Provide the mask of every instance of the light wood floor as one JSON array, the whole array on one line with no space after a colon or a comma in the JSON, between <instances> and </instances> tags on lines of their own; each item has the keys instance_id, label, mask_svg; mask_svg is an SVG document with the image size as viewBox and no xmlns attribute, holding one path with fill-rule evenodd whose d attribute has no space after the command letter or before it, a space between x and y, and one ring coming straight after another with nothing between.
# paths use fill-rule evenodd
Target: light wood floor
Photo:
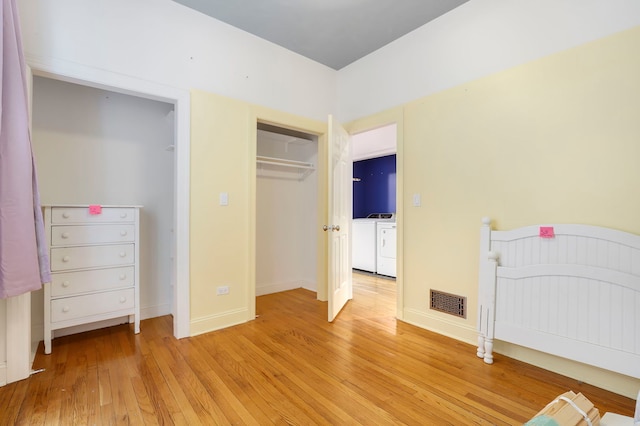
<instances>
[{"instance_id":1,"label":"light wood floor","mask_svg":"<svg viewBox=\"0 0 640 426\"><path fill-rule=\"evenodd\" d=\"M276 424L386 425L391 424L426 425L520 425L566 389L584 393L602 412L611 411L632 416L634 401L498 355L494 366L488 366L476 357L474 347L395 320L395 281L354 273L354 298L333 323L326 323L326 304L316 301L314 293L301 289L257 298L258 319L249 323L179 341L171 336L172 318L164 317L143 321L140 335L134 335L129 324L53 340L53 354L44 356L41 345L33 367L47 369L29 379L0 388L0 424L66 425L113 424L265 425Z\"/></svg>"}]
</instances>

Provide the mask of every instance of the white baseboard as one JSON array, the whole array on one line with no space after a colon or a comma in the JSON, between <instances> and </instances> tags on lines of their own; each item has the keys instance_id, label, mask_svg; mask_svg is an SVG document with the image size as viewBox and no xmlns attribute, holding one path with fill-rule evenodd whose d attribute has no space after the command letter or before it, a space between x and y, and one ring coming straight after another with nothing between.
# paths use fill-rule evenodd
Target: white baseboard
<instances>
[{"instance_id":1,"label":"white baseboard","mask_svg":"<svg viewBox=\"0 0 640 426\"><path fill-rule=\"evenodd\" d=\"M119 325L124 323L128 323L128 316L116 318L62 329L54 330L54 337L61 337L73 334ZM140 319L143 320L171 314L171 304L163 304L142 308L141 307L140 315ZM32 344L37 348L38 343L42 341L44 337L44 324L32 324Z\"/></svg>"},{"instance_id":2,"label":"white baseboard","mask_svg":"<svg viewBox=\"0 0 640 426\"><path fill-rule=\"evenodd\" d=\"M149 319L172 314L171 313L171 303L157 305L145 307L141 307L140 314L141 320Z\"/></svg>"},{"instance_id":3,"label":"white baseboard","mask_svg":"<svg viewBox=\"0 0 640 426\"><path fill-rule=\"evenodd\" d=\"M301 284L302 284L301 287L305 289L310 291L317 292L317 286L316 282L302 281Z\"/></svg>"},{"instance_id":4,"label":"white baseboard","mask_svg":"<svg viewBox=\"0 0 640 426\"><path fill-rule=\"evenodd\" d=\"M304 281L291 281L291 282L268 284L256 284L256 296L260 296L270 294L302 288L312 291L317 291L317 287L314 282Z\"/></svg>"},{"instance_id":5,"label":"white baseboard","mask_svg":"<svg viewBox=\"0 0 640 426\"><path fill-rule=\"evenodd\" d=\"M0 387L5 386L7 383L7 369L6 362L2 362L1 364L0 362Z\"/></svg>"},{"instance_id":6,"label":"white baseboard","mask_svg":"<svg viewBox=\"0 0 640 426\"><path fill-rule=\"evenodd\" d=\"M53 331L53 338L60 337L90 331L122 324L129 322L128 316L124 316L116 318L100 321L89 323L71 327L59 329ZM44 340L44 324L32 325L32 345L37 348L38 343Z\"/></svg>"},{"instance_id":7,"label":"white baseboard","mask_svg":"<svg viewBox=\"0 0 640 426\"><path fill-rule=\"evenodd\" d=\"M106 320L89 323L71 327L54 330L53 333L54 338L66 336L74 334L86 332L100 329L114 326L130 322L128 316L124 316L122 317L114 318Z\"/></svg>"}]
</instances>

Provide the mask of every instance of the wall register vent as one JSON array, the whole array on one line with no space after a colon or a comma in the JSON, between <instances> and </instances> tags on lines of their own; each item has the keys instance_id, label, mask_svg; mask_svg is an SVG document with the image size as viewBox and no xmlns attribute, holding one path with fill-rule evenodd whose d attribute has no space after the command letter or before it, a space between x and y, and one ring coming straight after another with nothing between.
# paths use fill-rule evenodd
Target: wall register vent
<instances>
[{"instance_id":1,"label":"wall register vent","mask_svg":"<svg viewBox=\"0 0 640 426\"><path fill-rule=\"evenodd\" d=\"M435 290L430 290L430 307L431 309L446 313L462 318L466 318L466 297L451 294Z\"/></svg>"}]
</instances>

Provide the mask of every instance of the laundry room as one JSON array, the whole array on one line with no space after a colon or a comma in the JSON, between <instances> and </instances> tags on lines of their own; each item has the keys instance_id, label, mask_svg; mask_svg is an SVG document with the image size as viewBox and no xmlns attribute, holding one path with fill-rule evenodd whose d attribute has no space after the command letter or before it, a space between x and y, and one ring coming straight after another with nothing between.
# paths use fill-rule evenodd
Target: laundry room
<instances>
[{"instance_id":1,"label":"laundry room","mask_svg":"<svg viewBox=\"0 0 640 426\"><path fill-rule=\"evenodd\" d=\"M352 266L355 271L362 271L388 277L396 277L396 126L394 124L361 133L352 136L353 180Z\"/></svg>"}]
</instances>

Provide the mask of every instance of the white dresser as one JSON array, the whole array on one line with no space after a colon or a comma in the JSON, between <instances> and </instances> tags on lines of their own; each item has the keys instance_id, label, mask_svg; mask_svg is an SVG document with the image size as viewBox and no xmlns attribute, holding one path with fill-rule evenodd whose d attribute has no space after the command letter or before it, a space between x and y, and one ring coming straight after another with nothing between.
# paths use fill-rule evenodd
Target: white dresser
<instances>
[{"instance_id":1,"label":"white dresser","mask_svg":"<svg viewBox=\"0 0 640 426\"><path fill-rule=\"evenodd\" d=\"M44 216L47 239L49 244L52 282L44 285L44 345L46 354L51 353L51 342L54 330L120 317L128 316L130 323L134 323L134 332L139 334L140 326L139 287L139 218L140 206L52 205L44 207Z\"/></svg>"}]
</instances>

